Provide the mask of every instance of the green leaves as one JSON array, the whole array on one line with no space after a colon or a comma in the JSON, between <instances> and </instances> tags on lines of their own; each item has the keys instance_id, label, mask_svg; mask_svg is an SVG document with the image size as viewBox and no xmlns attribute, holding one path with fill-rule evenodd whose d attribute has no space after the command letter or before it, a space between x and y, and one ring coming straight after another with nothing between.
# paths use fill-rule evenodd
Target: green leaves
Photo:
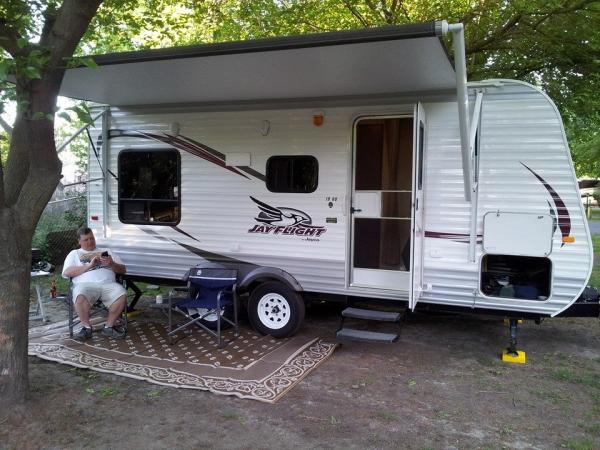
<instances>
[{"instance_id":1,"label":"green leaves","mask_svg":"<svg viewBox=\"0 0 600 450\"><path fill-rule=\"evenodd\" d=\"M94 59L90 57L86 57L80 59L81 64L85 65L85 66L90 68L94 68L98 67L98 65L94 60Z\"/></svg>"},{"instance_id":2,"label":"green leaves","mask_svg":"<svg viewBox=\"0 0 600 450\"><path fill-rule=\"evenodd\" d=\"M13 65L13 63L11 59L0 59L0 83L6 80Z\"/></svg>"},{"instance_id":3,"label":"green leaves","mask_svg":"<svg viewBox=\"0 0 600 450\"><path fill-rule=\"evenodd\" d=\"M42 77L41 71L39 67L31 66L25 66L20 68L20 75L30 79L41 79Z\"/></svg>"},{"instance_id":4,"label":"green leaves","mask_svg":"<svg viewBox=\"0 0 600 450\"><path fill-rule=\"evenodd\" d=\"M84 102L80 102L80 103L62 110L57 113L58 116L63 119L70 123L73 119L71 112L75 114L77 120L83 124L93 124L91 113L88 105Z\"/></svg>"},{"instance_id":5,"label":"green leaves","mask_svg":"<svg viewBox=\"0 0 600 450\"><path fill-rule=\"evenodd\" d=\"M17 42L17 46L21 49L25 48L28 44L29 43L27 39L25 38L18 38L16 44Z\"/></svg>"},{"instance_id":6,"label":"green leaves","mask_svg":"<svg viewBox=\"0 0 600 450\"><path fill-rule=\"evenodd\" d=\"M67 68L76 68L82 66L82 65L91 68L95 68L99 66L97 64L92 57L74 57L69 60L67 64Z\"/></svg>"}]
</instances>

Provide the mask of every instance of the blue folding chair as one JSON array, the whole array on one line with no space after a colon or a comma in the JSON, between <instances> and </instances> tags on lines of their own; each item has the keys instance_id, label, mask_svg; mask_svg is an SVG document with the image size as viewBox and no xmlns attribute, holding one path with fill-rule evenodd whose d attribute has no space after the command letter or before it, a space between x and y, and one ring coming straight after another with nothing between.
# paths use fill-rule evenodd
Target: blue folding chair
<instances>
[{"instance_id":1,"label":"blue folding chair","mask_svg":"<svg viewBox=\"0 0 600 450\"><path fill-rule=\"evenodd\" d=\"M169 319L168 338L169 344L172 344L172 336L178 332L194 324L216 338L218 347L222 349L222 330L226 324L234 326L234 337L238 337L238 302L236 291L237 270L217 268L203 268L195 267L189 270L188 281L188 298L174 299L169 296ZM173 329L172 318L172 312L176 312L187 318L186 322ZM215 318L215 330L206 325L208 317ZM226 312L233 307L233 321L228 317ZM201 310L195 317L190 310Z\"/></svg>"}]
</instances>

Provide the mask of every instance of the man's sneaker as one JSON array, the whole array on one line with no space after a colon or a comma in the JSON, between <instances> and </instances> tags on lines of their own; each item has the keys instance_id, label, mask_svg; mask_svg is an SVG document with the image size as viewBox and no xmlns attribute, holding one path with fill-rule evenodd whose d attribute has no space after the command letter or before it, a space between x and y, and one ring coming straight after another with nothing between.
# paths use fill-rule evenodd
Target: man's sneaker
<instances>
[{"instance_id":1,"label":"man's sneaker","mask_svg":"<svg viewBox=\"0 0 600 450\"><path fill-rule=\"evenodd\" d=\"M90 328L83 327L74 335L74 339L78 341L84 341L92 337L92 329Z\"/></svg>"},{"instance_id":2,"label":"man's sneaker","mask_svg":"<svg viewBox=\"0 0 600 450\"><path fill-rule=\"evenodd\" d=\"M107 337L111 337L117 339L121 339L125 337L125 332L121 331L114 327L110 327L104 326L102 330L102 335Z\"/></svg>"}]
</instances>

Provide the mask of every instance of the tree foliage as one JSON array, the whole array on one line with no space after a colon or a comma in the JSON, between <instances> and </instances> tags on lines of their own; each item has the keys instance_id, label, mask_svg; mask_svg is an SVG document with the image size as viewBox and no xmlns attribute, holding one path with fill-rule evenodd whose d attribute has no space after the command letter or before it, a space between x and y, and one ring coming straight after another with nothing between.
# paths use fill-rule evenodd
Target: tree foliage
<instances>
[{"instance_id":1,"label":"tree foliage","mask_svg":"<svg viewBox=\"0 0 600 450\"><path fill-rule=\"evenodd\" d=\"M104 2L88 29L76 54L83 55L211 42L226 41L438 20L465 23L469 79L508 78L529 81L543 88L557 104L563 116L578 172L589 175L600 175L600 150L597 131L600 122L595 111L599 111L600 65L600 0L449 0L442 2L422 0L185 0L112 0ZM39 31L42 12L19 15L20 25L32 37ZM43 51L20 63L19 70L36 77L44 57ZM0 81L7 69L0 57ZM55 8L59 1L31 2L46 3ZM7 4L23 4L19 1L9 0Z\"/></svg>"},{"instance_id":2,"label":"tree foliage","mask_svg":"<svg viewBox=\"0 0 600 450\"><path fill-rule=\"evenodd\" d=\"M577 169L579 174L600 176L600 144L598 136L600 100L600 2L596 0L483 0L476 1L458 0L435 2L426 0L280 0L228 1L213 0L202 2L205 30L211 32L213 42L376 26L442 20L465 23L469 79L509 78L528 81L543 88L557 104L563 116ZM192 33L190 39L199 37Z\"/></svg>"}]
</instances>

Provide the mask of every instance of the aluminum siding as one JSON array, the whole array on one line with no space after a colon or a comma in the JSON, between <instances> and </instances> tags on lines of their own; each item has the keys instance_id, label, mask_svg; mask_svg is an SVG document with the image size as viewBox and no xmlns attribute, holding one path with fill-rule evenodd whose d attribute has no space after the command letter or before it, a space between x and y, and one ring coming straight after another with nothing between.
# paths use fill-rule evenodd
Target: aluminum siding
<instances>
[{"instance_id":1,"label":"aluminum siding","mask_svg":"<svg viewBox=\"0 0 600 450\"><path fill-rule=\"evenodd\" d=\"M585 286L591 270L592 258L590 237L560 116L552 103L543 93L524 83L504 81L501 87L489 87L485 89L482 109L479 184L479 200L477 214L477 236L483 236L483 217L486 213L498 211L549 214L549 204L553 204L552 198L544 186L523 164L535 171L554 189L566 205L571 223L571 234L577 241L562 245L562 235L558 227L553 236L553 250L550 256L553 268L551 296L545 301L485 297L479 290L479 262L483 254L482 244L476 246L476 263L468 263L468 243L430 237L425 239L425 264L424 283L429 289L423 293L422 302L555 315L570 305L578 296ZM452 103L430 105L428 118L429 128L426 162L426 231L452 233L469 236L470 203L464 202L457 117L454 112L456 105Z\"/></svg>"},{"instance_id":2,"label":"aluminum siding","mask_svg":"<svg viewBox=\"0 0 600 450\"><path fill-rule=\"evenodd\" d=\"M268 156L286 154L313 154L319 160L319 187L312 194L276 194L268 192L263 182L253 177L247 179L185 152L180 152L182 163L182 221L177 227L197 239L190 238L169 227L126 225L118 221L116 179L110 180L107 239L102 238L102 199L100 182L91 183L89 213L99 215L101 220L90 222L101 243L117 250L128 266L129 273L179 279L190 266L199 262L200 258L182 247L178 243L255 264L281 268L294 276L305 290L406 300L406 293L369 289L347 290L348 218L350 183L352 122L356 117L372 114L400 114L412 111L412 105L399 106L341 107L325 109L325 124L321 127L312 126L313 109L289 109L253 111L157 113L153 111L112 109L111 128L168 134L171 122L178 122L181 135L197 140L223 153L250 153L252 169L264 174ZM479 290L479 261L482 255L482 245L476 245L476 263L468 263L468 243L430 237L424 238L424 287L421 302L555 315L576 299L588 279L592 261L591 245L561 120L554 106L546 96L530 86L520 83L505 82L500 88L486 88L482 112L479 204L477 213L478 235L483 235L483 215L490 211L539 212L547 215L550 197L543 185L521 163L526 164L553 186L567 206L576 243L562 245L560 231L554 234L552 297L546 302L483 297ZM427 122L424 168L425 192L425 228L427 232L469 235L470 205L464 200L456 102L424 104ZM300 209L311 216L314 224L327 226L327 232L317 241L306 241L299 237L251 234L247 231L254 226L258 208L250 199L250 195L270 205ZM110 168L116 174L118 153L125 148L166 148L166 144L139 138L117 138L110 141ZM90 178L102 176L94 157L90 155ZM265 137L260 133L266 119L270 124L270 132ZM338 197L332 209L326 197ZM92 133L95 140L101 134L98 126ZM326 218L337 218L337 224L326 223Z\"/></svg>"},{"instance_id":3,"label":"aluminum siding","mask_svg":"<svg viewBox=\"0 0 600 450\"><path fill-rule=\"evenodd\" d=\"M189 267L200 262L200 258L177 243L253 264L281 268L295 277L306 291L346 293L346 262L349 197L348 193L350 166L352 124L355 117L364 114L405 113L413 109L409 107L330 108L325 111L325 123L321 128L312 124L313 109L293 109L258 111L159 113L130 112L124 109L112 108L111 129L134 130L149 133L169 133L171 122L179 123L179 134L196 140L222 153L250 153L252 168L264 175L267 159L273 155L315 155L319 164L319 183L316 192L308 194L269 193L263 181L251 176L246 178L181 150L182 219L177 228L190 235L193 239L169 227L122 224L118 219L117 196L117 182L111 176L109 194L111 200L109 211L107 239L102 239L102 227L95 228L99 245L106 245L119 253L131 274L174 279L181 278ZM258 223L254 219L260 211L249 196L273 206L299 209L310 215L314 225L324 225L328 229L317 241L297 236L247 233ZM122 150L140 148L167 148L166 144L142 138L119 137L109 140L110 168L116 174L118 153ZM90 211L101 211L101 185L95 187L90 195ZM363 289L361 293L378 297L406 298L404 293ZM270 122L270 131L265 137L261 132L265 120ZM92 134L96 140L101 131L98 127ZM327 218L335 218L338 223L327 223ZM328 198L337 198L330 208ZM101 220L90 224L101 224Z\"/></svg>"}]
</instances>

